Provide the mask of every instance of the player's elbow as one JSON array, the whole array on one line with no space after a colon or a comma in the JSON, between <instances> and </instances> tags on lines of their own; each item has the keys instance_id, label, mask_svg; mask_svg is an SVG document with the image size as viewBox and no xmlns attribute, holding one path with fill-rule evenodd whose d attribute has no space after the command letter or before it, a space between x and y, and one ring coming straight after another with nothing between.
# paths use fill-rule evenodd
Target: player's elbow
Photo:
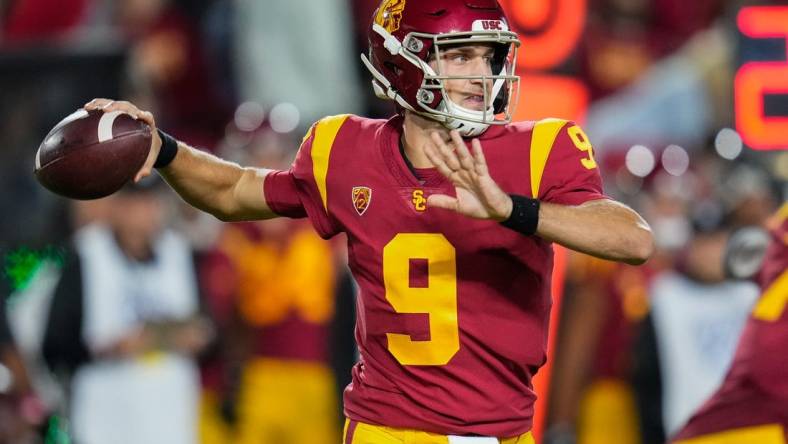
<instances>
[{"instance_id":1,"label":"player's elbow","mask_svg":"<svg viewBox=\"0 0 788 444\"><path fill-rule=\"evenodd\" d=\"M650 228L638 226L629 236L625 262L632 265L640 265L646 262L655 252L655 243L653 235Z\"/></svg>"},{"instance_id":2,"label":"player's elbow","mask_svg":"<svg viewBox=\"0 0 788 444\"><path fill-rule=\"evenodd\" d=\"M210 209L208 212L222 222L238 222L252 220L249 216L242 211L241 207L230 199L225 199L222 204Z\"/></svg>"},{"instance_id":3,"label":"player's elbow","mask_svg":"<svg viewBox=\"0 0 788 444\"><path fill-rule=\"evenodd\" d=\"M184 199L190 204L196 208L213 216L221 222L234 222L240 220L237 215L238 212L233 205L232 200L227 197L230 193L215 193L216 198L208 199Z\"/></svg>"},{"instance_id":4,"label":"player's elbow","mask_svg":"<svg viewBox=\"0 0 788 444\"><path fill-rule=\"evenodd\" d=\"M212 208L209 212L222 222L236 222L249 220L249 216L245 210L246 209L245 200L248 200L247 195L251 194L255 198L261 198L262 180L255 182L256 172L253 168L244 168L235 176L233 180L222 188L215 191Z\"/></svg>"}]
</instances>

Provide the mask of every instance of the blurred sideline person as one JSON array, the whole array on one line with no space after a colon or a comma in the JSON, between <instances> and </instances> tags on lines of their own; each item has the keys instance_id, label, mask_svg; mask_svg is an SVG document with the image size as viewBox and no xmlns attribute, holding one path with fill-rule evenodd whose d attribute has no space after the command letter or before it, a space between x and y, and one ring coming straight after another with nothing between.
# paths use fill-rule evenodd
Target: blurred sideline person
<instances>
[{"instance_id":1,"label":"blurred sideline person","mask_svg":"<svg viewBox=\"0 0 788 444\"><path fill-rule=\"evenodd\" d=\"M213 250L200 268L201 280L210 279L205 287L215 289L208 295L210 304L219 318L217 334L223 337L224 359L221 363L223 384L215 384L206 391L201 418L201 441L205 444L225 442L239 444L297 444L301 443L334 444L340 441L339 413L334 378L330 364L332 328L335 315L336 276L340 272L332 245L321 240L308 223L280 218L266 221L226 224ZM263 127L255 133L250 144L239 154L247 164L286 167L290 139Z\"/></svg>"},{"instance_id":2,"label":"blurred sideline person","mask_svg":"<svg viewBox=\"0 0 788 444\"><path fill-rule=\"evenodd\" d=\"M271 221L228 225L217 248L230 259L233 269L238 322L243 325L244 334L242 340L247 346L237 397L234 443L243 444L337 443L340 438L336 397L329 359L330 324L333 317L336 267L331 249L307 224L280 219Z\"/></svg>"},{"instance_id":3,"label":"blurred sideline person","mask_svg":"<svg viewBox=\"0 0 788 444\"><path fill-rule=\"evenodd\" d=\"M210 340L210 330L198 316L198 293L190 247L187 242L163 227L163 203L157 193L156 177L142 183L127 187L108 199L103 223L89 223L74 234L73 247L53 296L43 347L44 356L54 373L65 377L69 398L69 415L75 441L81 444L128 443L192 444L197 442L196 409L199 391L198 373L193 358Z\"/></svg>"},{"instance_id":4,"label":"blurred sideline person","mask_svg":"<svg viewBox=\"0 0 788 444\"><path fill-rule=\"evenodd\" d=\"M676 435L671 442L678 444L783 444L788 442L788 373L784 358L788 343L788 317L785 312L788 299L788 202L784 202L781 208L768 224L771 231L771 241L760 269L753 277L759 285L762 292L749 317L739 342L733 362L721 386Z\"/></svg>"},{"instance_id":5,"label":"blurred sideline person","mask_svg":"<svg viewBox=\"0 0 788 444\"><path fill-rule=\"evenodd\" d=\"M514 101L517 37L496 1L443 0L427 2L387 0L381 4L370 28L370 53L362 58L374 77L377 95L397 101L401 113L386 121L346 115L323 118L308 132L290 171L244 168L202 153L157 130L149 157L137 177L148 176L154 166L186 201L224 220L266 219L278 216L307 217L324 239L346 232L350 267L360 288L356 335L362 357L345 392L346 444L421 442L471 442L534 443L531 433L534 401L532 378L544 362L551 298L552 242L599 257L635 264L646 262L655 247L650 228L636 212L604 195L591 143L577 124L557 119L511 124L510 107ZM154 116L127 102L95 99L85 108L127 112L155 127Z\"/></svg>"},{"instance_id":6,"label":"blurred sideline person","mask_svg":"<svg viewBox=\"0 0 788 444\"><path fill-rule=\"evenodd\" d=\"M639 324L648 311L648 284L653 272L651 266L635 267L603 260L578 253L571 253L568 260L566 284L550 386L545 444L639 444L638 420L634 392L630 381L632 368L631 357L633 340Z\"/></svg>"},{"instance_id":7,"label":"blurred sideline person","mask_svg":"<svg viewBox=\"0 0 788 444\"><path fill-rule=\"evenodd\" d=\"M678 258L675 269L665 271L654 277L649 288L650 312L643 325L636 346L636 385L640 398L642 429L650 432L643 438L646 444L663 442L678 431L701 404L721 383L730 364L748 312L757 297L757 288L750 283L726 279L723 268L723 253L730 229L721 225L696 231Z\"/></svg>"},{"instance_id":8,"label":"blurred sideline person","mask_svg":"<svg viewBox=\"0 0 788 444\"><path fill-rule=\"evenodd\" d=\"M641 327L633 355L635 361L634 384L637 389L641 423L641 433L644 444L663 443L681 429L692 414L720 385L730 365L748 313L758 294L757 286L752 283L733 279L726 275L723 265L728 238L735 229L764 221L774 212L777 202L768 178L757 166L743 161L728 166L713 157L697 164L691 180L656 176L654 183L653 221L658 238L672 258L673 265L656 275L649 287L650 313ZM725 181L714 178L725 177Z\"/></svg>"}]
</instances>

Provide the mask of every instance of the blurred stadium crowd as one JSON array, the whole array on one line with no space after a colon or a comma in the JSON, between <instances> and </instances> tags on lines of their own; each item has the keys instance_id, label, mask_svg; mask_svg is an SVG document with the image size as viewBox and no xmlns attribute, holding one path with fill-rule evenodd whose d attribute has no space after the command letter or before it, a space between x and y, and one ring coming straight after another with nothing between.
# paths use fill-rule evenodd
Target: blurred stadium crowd
<instances>
[{"instance_id":1,"label":"blurred stadium crowd","mask_svg":"<svg viewBox=\"0 0 788 444\"><path fill-rule=\"evenodd\" d=\"M50 127L93 97L124 98L154 112L159 125L180 139L243 164L286 169L307 127L320 117L341 112L386 117L395 111L374 98L358 59L377 0L0 0L0 255L3 276L0 302L0 443L190 443L325 444L341 442L341 393L353 364L354 285L345 265L344 241L322 242L302 220L223 224L190 208L157 181L131 186L109 199L69 203L38 186L32 173L36 149ZM762 224L788 194L788 150L753 151L734 128L734 77L744 61L785 61L786 39L748 39L737 29L737 15L746 5L788 5L781 1L669 0L571 0L521 2L501 2L526 24L563 8L586 19L567 59L541 70L525 71L520 93L529 117L549 117L551 95L563 101L569 90L531 91L538 75L569 76L582 86L582 106L561 117L580 120L594 143L608 194L636 208L651 223L660 251L644 268L615 264L572 253L560 261L563 292L557 308L549 388L542 391L542 443L645 444L664 442L714 390L723 378L757 288L725 277L721 261L732 231ZM766 115L788 116L788 95L766 99Z\"/></svg>"}]
</instances>

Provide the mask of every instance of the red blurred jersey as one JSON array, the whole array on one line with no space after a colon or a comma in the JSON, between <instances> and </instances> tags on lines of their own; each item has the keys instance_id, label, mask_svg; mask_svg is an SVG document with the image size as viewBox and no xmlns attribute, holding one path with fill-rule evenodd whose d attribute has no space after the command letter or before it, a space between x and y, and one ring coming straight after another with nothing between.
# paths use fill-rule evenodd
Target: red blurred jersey
<instances>
[{"instance_id":1,"label":"red blurred jersey","mask_svg":"<svg viewBox=\"0 0 788 444\"><path fill-rule=\"evenodd\" d=\"M434 192L454 195L454 187L434 169L410 171L400 152L401 117L386 121L339 115L319 121L306 137L290 171L268 176L265 187L266 202L279 214L299 217L300 208L285 206L294 183L302 205L319 234L327 238L341 232L347 232L350 267L360 289L356 334L362 360L354 367L352 384L345 391L345 413L350 419L362 422L445 434L503 436L515 436L530 430L535 397L530 381L544 361L551 299L549 293L553 255L550 242L511 231L492 221L475 220L448 211L426 207L425 198ZM573 205L604 197L591 146L580 128L568 121L547 120L492 127L480 138L492 176L505 192L537 197L542 201Z\"/></svg>"},{"instance_id":2,"label":"red blurred jersey","mask_svg":"<svg viewBox=\"0 0 788 444\"><path fill-rule=\"evenodd\" d=\"M781 424L788 440L788 363L785 358L788 347L788 311L786 305L788 301L788 203L785 203L775 219L772 242L758 277L763 292L744 328L732 365L721 387L715 394L688 423L675 439L681 440L731 429L764 424Z\"/></svg>"}]
</instances>

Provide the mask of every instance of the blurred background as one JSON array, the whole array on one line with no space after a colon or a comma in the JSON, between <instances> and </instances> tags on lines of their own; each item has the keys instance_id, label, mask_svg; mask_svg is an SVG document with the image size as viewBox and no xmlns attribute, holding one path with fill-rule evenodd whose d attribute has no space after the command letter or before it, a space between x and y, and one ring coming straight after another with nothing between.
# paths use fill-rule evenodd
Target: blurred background
<instances>
[{"instance_id":1,"label":"blurred background","mask_svg":"<svg viewBox=\"0 0 788 444\"><path fill-rule=\"evenodd\" d=\"M185 142L243 164L286 169L306 129L321 116L344 113L387 118L395 110L375 97L358 55L366 49L366 31L377 0L0 0L0 371L0 443L339 443L342 423L341 394L357 356L353 344L355 289L345 264L344 239L322 242L304 221L277 220L260 223L225 224L189 208L156 179L127 189L109 198L86 202L66 201L38 186L32 173L36 149L53 125L94 97L123 98L155 113L158 125ZM645 267L630 267L559 250L556 265L550 363L540 374L537 438L544 443L663 443L722 381L757 288L749 283L726 279L721 261L729 235L742 227L761 226L788 195L788 1L721 0L500 0L523 43L517 65L521 81L517 120L557 117L579 121L593 141L609 195L637 209L652 224L659 250Z\"/></svg>"}]
</instances>

